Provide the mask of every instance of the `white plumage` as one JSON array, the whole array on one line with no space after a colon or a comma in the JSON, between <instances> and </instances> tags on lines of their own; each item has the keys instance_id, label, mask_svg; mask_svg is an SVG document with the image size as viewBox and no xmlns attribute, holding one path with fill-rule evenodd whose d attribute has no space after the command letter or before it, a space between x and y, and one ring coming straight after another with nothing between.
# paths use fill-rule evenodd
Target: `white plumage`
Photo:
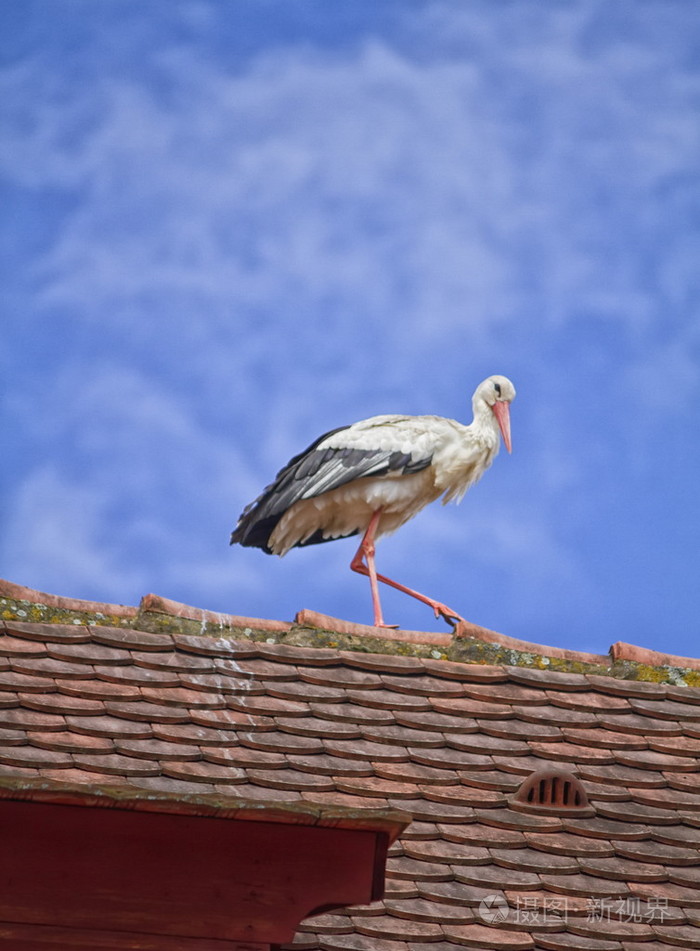
<instances>
[{"instance_id":1,"label":"white plumage","mask_svg":"<svg viewBox=\"0 0 700 951\"><path fill-rule=\"evenodd\" d=\"M498 451L501 437L510 453L509 406L516 394L513 384L504 376L491 376L477 387L472 399L474 417L470 426L438 416L376 416L327 433L287 464L261 495L243 511L230 542L260 548L271 554L284 555L289 549L363 533L363 539L350 567L370 577L376 626L384 626L377 582L382 581L421 600L448 621L462 618L444 605L377 573L374 564L374 541L383 535L390 534L441 495L443 503L460 499L491 465Z\"/></svg>"}]
</instances>

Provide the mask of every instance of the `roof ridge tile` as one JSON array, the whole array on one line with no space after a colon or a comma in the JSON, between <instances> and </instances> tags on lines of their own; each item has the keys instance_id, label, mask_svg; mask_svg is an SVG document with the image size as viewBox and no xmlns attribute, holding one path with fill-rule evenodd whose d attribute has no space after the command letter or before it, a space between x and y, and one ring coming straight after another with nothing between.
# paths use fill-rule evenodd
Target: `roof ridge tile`
<instances>
[{"instance_id":1,"label":"roof ridge tile","mask_svg":"<svg viewBox=\"0 0 700 951\"><path fill-rule=\"evenodd\" d=\"M455 637L462 639L470 638L527 653L536 655L598 666L608 666L610 659L608 655L601 655L573 650L568 648L552 647L512 637L477 625L467 621L459 621L455 631Z\"/></svg>"},{"instance_id":2,"label":"roof ridge tile","mask_svg":"<svg viewBox=\"0 0 700 951\"><path fill-rule=\"evenodd\" d=\"M135 617L138 613L138 607L117 604L97 602L56 595L23 586L7 580L0 578L0 598L12 601L19 601L30 604L38 604L61 611L76 612L80 613L85 612L127 619Z\"/></svg>"},{"instance_id":3,"label":"roof ridge tile","mask_svg":"<svg viewBox=\"0 0 700 951\"><path fill-rule=\"evenodd\" d=\"M200 623L202 635L209 625L222 630L229 628L249 628L259 630L282 632L288 631L291 625L287 622L234 615L191 606L150 592L142 597L138 610L140 614L154 613L194 621Z\"/></svg>"},{"instance_id":4,"label":"roof ridge tile","mask_svg":"<svg viewBox=\"0 0 700 951\"><path fill-rule=\"evenodd\" d=\"M624 642L615 642L610 649L610 653L614 661L632 661L638 664L655 667L674 667L700 669L700 659L672 655Z\"/></svg>"},{"instance_id":5,"label":"roof ridge tile","mask_svg":"<svg viewBox=\"0 0 700 951\"><path fill-rule=\"evenodd\" d=\"M449 647L452 642L452 633L415 631L380 627L349 621L307 609L302 609L295 615L295 623L302 627L309 627L332 631L342 634L364 637L376 637L386 640Z\"/></svg>"}]
</instances>

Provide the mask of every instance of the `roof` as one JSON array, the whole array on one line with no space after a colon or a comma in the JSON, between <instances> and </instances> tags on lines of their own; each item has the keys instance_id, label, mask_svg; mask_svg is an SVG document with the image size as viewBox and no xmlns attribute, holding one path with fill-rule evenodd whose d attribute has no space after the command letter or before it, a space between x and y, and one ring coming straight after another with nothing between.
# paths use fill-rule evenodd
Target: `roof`
<instances>
[{"instance_id":1,"label":"roof","mask_svg":"<svg viewBox=\"0 0 700 951\"><path fill-rule=\"evenodd\" d=\"M0 780L5 784L65 782L186 797L234 797L251 804L396 809L412 814L413 821L391 848L384 901L306 920L296 936L295 948L391 951L442 951L461 947L566 951L666 951L700 944L700 662L616 644L609 655L591 655L519 642L469 625L452 635L379 631L302 613L294 624L213 614L147 595L139 608L71 601L3 583L0 594ZM523 782L545 765L577 775L591 803L591 814L529 810L513 800Z\"/></svg>"}]
</instances>

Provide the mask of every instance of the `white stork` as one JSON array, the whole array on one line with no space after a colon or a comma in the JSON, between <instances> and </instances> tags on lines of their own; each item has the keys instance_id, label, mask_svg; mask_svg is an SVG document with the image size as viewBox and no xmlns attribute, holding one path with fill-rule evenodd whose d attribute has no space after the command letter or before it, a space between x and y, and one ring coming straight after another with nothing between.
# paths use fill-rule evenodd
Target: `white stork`
<instances>
[{"instance_id":1,"label":"white stork","mask_svg":"<svg viewBox=\"0 0 700 951\"><path fill-rule=\"evenodd\" d=\"M292 547L300 547L364 533L350 568L370 578L375 626L388 627L383 618L378 589L379 580L427 604L450 624L463 618L444 605L375 571L375 540L394 531L441 495L443 503L459 499L488 470L500 448L499 430L507 450L511 451L509 407L516 390L509 379L496 375L483 380L472 397L474 419L470 425L437 416L379 415L326 433L288 463L260 496L245 508L231 537L231 544L260 548L268 554L285 555Z\"/></svg>"}]
</instances>

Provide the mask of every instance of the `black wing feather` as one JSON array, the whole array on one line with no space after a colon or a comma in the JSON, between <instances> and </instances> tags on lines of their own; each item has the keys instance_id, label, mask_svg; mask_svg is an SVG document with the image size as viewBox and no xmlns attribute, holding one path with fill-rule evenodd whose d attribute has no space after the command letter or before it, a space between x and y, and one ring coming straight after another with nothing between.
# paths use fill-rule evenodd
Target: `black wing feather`
<instances>
[{"instance_id":1,"label":"black wing feather","mask_svg":"<svg viewBox=\"0 0 700 951\"><path fill-rule=\"evenodd\" d=\"M351 427L343 426L325 433L278 472L274 482L267 486L258 498L245 507L231 536L231 544L238 543L245 547L258 547L270 554L269 539L283 514L297 501L318 496L362 477L387 475L390 471L408 474L420 471L430 465L433 456L414 458L411 454L379 449L369 450L348 447L317 449L325 439ZM330 541L324 537L320 530L301 543L298 547Z\"/></svg>"}]
</instances>

